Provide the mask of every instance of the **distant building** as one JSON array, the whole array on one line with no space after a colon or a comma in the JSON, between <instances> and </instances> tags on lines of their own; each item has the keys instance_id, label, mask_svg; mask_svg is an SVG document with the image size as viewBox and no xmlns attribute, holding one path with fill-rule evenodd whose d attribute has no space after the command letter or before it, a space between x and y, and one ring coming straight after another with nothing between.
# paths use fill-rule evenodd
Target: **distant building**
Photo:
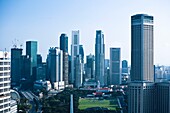
<instances>
[{"instance_id":1,"label":"distant building","mask_svg":"<svg viewBox=\"0 0 170 113\"><path fill-rule=\"evenodd\" d=\"M76 62L77 60L76 59L78 54L79 56L79 46L80 48L79 43L79 30L77 31L72 31L72 36L71 51L71 70L70 83L73 84L75 83L75 75L76 71L75 73L76 68L75 70L76 66Z\"/></svg>"},{"instance_id":2,"label":"distant building","mask_svg":"<svg viewBox=\"0 0 170 113\"><path fill-rule=\"evenodd\" d=\"M49 77L49 79L52 85L52 88L55 89L59 90L64 88L63 73L63 51L56 47L52 48L51 49L50 47L49 52L47 59L48 63L47 64L47 74Z\"/></svg>"},{"instance_id":3,"label":"distant building","mask_svg":"<svg viewBox=\"0 0 170 113\"><path fill-rule=\"evenodd\" d=\"M104 86L104 66L105 52L104 36L103 32L101 30L97 30L96 32L96 36L95 49L95 75L96 81L99 81L101 86Z\"/></svg>"},{"instance_id":4,"label":"distant building","mask_svg":"<svg viewBox=\"0 0 170 113\"><path fill-rule=\"evenodd\" d=\"M120 48L110 48L110 85L120 85L121 83L121 78L122 80L120 69L121 71L120 67L121 69L121 62L120 64L121 58L121 53Z\"/></svg>"},{"instance_id":5,"label":"distant building","mask_svg":"<svg viewBox=\"0 0 170 113\"><path fill-rule=\"evenodd\" d=\"M68 79L69 71L69 60L68 56L69 58L68 49L68 36L65 34L61 34L60 39L60 48L63 52L63 79L65 83L65 85L68 85L69 83Z\"/></svg>"},{"instance_id":6,"label":"distant building","mask_svg":"<svg viewBox=\"0 0 170 113\"><path fill-rule=\"evenodd\" d=\"M36 76L36 80L46 80L46 76L47 68L47 64L46 63L42 63L42 64L37 66Z\"/></svg>"},{"instance_id":7,"label":"distant building","mask_svg":"<svg viewBox=\"0 0 170 113\"><path fill-rule=\"evenodd\" d=\"M127 60L123 60L122 63L122 73L128 73L128 61Z\"/></svg>"},{"instance_id":8,"label":"distant building","mask_svg":"<svg viewBox=\"0 0 170 113\"><path fill-rule=\"evenodd\" d=\"M4 51L0 51L0 112L3 113L10 113L10 82L11 84L10 79L10 54L8 52Z\"/></svg>"},{"instance_id":9,"label":"distant building","mask_svg":"<svg viewBox=\"0 0 170 113\"><path fill-rule=\"evenodd\" d=\"M83 62L81 56L82 55L77 55L76 62L75 75L75 81L74 86L77 88L81 87L83 82Z\"/></svg>"},{"instance_id":10,"label":"distant building","mask_svg":"<svg viewBox=\"0 0 170 113\"><path fill-rule=\"evenodd\" d=\"M42 58L41 54L37 54L37 66L41 66L42 64Z\"/></svg>"},{"instance_id":11,"label":"distant building","mask_svg":"<svg viewBox=\"0 0 170 113\"><path fill-rule=\"evenodd\" d=\"M26 55L29 59L29 61L30 63L26 65L29 65L29 69L30 79L32 82L35 81L36 75L37 61L37 41L27 41L26 44Z\"/></svg>"},{"instance_id":12,"label":"distant building","mask_svg":"<svg viewBox=\"0 0 170 113\"><path fill-rule=\"evenodd\" d=\"M110 68L109 70L110 66L110 60L109 59L105 59L105 63L103 64L105 64L104 73L104 82L105 86L108 86L110 82Z\"/></svg>"},{"instance_id":13,"label":"distant building","mask_svg":"<svg viewBox=\"0 0 170 113\"><path fill-rule=\"evenodd\" d=\"M79 45L79 53L81 56L82 63L84 64L84 52L83 45Z\"/></svg>"},{"instance_id":14,"label":"distant building","mask_svg":"<svg viewBox=\"0 0 170 113\"><path fill-rule=\"evenodd\" d=\"M86 56L86 75L85 79L95 79L95 59L94 55L93 55L89 54L91 55Z\"/></svg>"},{"instance_id":15,"label":"distant building","mask_svg":"<svg viewBox=\"0 0 170 113\"><path fill-rule=\"evenodd\" d=\"M20 81L22 76L22 72L21 74L23 68L22 67L22 49L18 48L12 48L11 51L11 84L12 88L14 86L19 86L21 81Z\"/></svg>"}]
</instances>

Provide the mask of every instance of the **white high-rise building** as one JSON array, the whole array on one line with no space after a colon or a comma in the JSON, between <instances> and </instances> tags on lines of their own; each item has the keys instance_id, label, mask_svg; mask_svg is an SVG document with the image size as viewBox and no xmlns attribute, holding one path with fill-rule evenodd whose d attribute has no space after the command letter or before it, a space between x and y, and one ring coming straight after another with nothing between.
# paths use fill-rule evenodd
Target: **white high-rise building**
<instances>
[{"instance_id":1,"label":"white high-rise building","mask_svg":"<svg viewBox=\"0 0 170 113\"><path fill-rule=\"evenodd\" d=\"M76 68L75 70L76 66L76 58L78 54L79 56L79 30L77 31L72 31L72 38L71 53L71 75L69 79L70 79L70 83L73 84L75 83L75 72Z\"/></svg>"},{"instance_id":2,"label":"white high-rise building","mask_svg":"<svg viewBox=\"0 0 170 113\"><path fill-rule=\"evenodd\" d=\"M8 52L0 51L0 113L10 113L10 61L9 56L10 56Z\"/></svg>"}]
</instances>

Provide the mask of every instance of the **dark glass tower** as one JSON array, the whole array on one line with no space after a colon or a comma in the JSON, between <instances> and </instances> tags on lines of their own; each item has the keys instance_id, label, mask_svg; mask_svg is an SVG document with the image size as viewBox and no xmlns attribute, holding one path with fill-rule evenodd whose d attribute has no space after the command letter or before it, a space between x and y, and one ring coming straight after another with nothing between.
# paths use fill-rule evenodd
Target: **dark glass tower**
<instances>
[{"instance_id":1,"label":"dark glass tower","mask_svg":"<svg viewBox=\"0 0 170 113\"><path fill-rule=\"evenodd\" d=\"M122 79L120 70L121 66L121 62L120 64L121 58L121 49L119 48L110 48L110 85L120 85L121 83L121 77Z\"/></svg>"},{"instance_id":2,"label":"dark glass tower","mask_svg":"<svg viewBox=\"0 0 170 113\"><path fill-rule=\"evenodd\" d=\"M91 55L86 56L86 63L87 61L86 66L86 78L89 79L94 79L95 77L94 73L95 75L95 59L94 55L89 54Z\"/></svg>"},{"instance_id":3,"label":"dark glass tower","mask_svg":"<svg viewBox=\"0 0 170 113\"><path fill-rule=\"evenodd\" d=\"M36 72L34 71L36 71L37 63L37 41L27 41L26 44L26 55L28 59L29 57L29 62L31 62L27 65L30 65L27 67L29 67L28 71L29 70L32 81L34 81L36 76Z\"/></svg>"},{"instance_id":4,"label":"dark glass tower","mask_svg":"<svg viewBox=\"0 0 170 113\"><path fill-rule=\"evenodd\" d=\"M12 87L15 86L19 86L20 84L21 77L22 73L21 75L22 67L22 49L18 48L12 48L11 51L11 83Z\"/></svg>"},{"instance_id":5,"label":"dark glass tower","mask_svg":"<svg viewBox=\"0 0 170 113\"><path fill-rule=\"evenodd\" d=\"M153 56L153 16L151 16L144 14L138 14L131 17L131 41L132 39L131 48L131 63L132 61L131 68L131 80L134 81L149 81L153 82L154 80L154 73Z\"/></svg>"},{"instance_id":6,"label":"dark glass tower","mask_svg":"<svg viewBox=\"0 0 170 113\"><path fill-rule=\"evenodd\" d=\"M61 34L60 39L60 48L63 52L67 52L68 54L68 36L65 34Z\"/></svg>"},{"instance_id":7,"label":"dark glass tower","mask_svg":"<svg viewBox=\"0 0 170 113\"><path fill-rule=\"evenodd\" d=\"M81 56L82 63L84 63L84 52L83 45L79 45L79 53Z\"/></svg>"},{"instance_id":8,"label":"dark glass tower","mask_svg":"<svg viewBox=\"0 0 170 113\"><path fill-rule=\"evenodd\" d=\"M60 39L60 48L63 52L63 79L65 83L65 85L66 85L70 84L68 82L68 75L69 71L68 73L69 69L68 71L69 67L69 63L68 59L69 61L68 56L68 38L66 34L61 34Z\"/></svg>"},{"instance_id":9,"label":"dark glass tower","mask_svg":"<svg viewBox=\"0 0 170 113\"><path fill-rule=\"evenodd\" d=\"M101 86L104 86L104 66L105 52L104 36L103 32L101 30L97 30L96 32L96 36L95 51L95 73L96 81L99 81Z\"/></svg>"}]
</instances>

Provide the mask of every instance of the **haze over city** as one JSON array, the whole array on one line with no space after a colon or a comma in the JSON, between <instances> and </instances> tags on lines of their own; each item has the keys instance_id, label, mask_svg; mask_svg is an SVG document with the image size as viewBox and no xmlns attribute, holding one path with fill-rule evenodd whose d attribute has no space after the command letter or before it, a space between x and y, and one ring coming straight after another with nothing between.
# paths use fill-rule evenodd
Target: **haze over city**
<instances>
[{"instance_id":1,"label":"haze over city","mask_svg":"<svg viewBox=\"0 0 170 113\"><path fill-rule=\"evenodd\" d=\"M170 24L168 21L170 17L170 7L169 9L170 1L168 0L160 1L150 0L134 1L136 0L128 1L122 1L124 0L116 1L110 0L106 1L98 0L93 1L89 0L83 1L74 0L74 1L69 0L65 1L57 1L53 0L49 1L41 0L27 0L21 1L23 0L14 1L10 0L7 1L3 0L0 1L0 36L1 41L0 48L3 49L7 48L8 52L13 45L12 41L16 39L19 40L19 44L22 43L25 51L25 42L29 40L34 40L38 41L38 53L41 53L45 61L48 50L51 46L59 46L59 37L61 33L65 33L68 35L69 43L69 53L70 55L71 35L71 30L80 30L80 44L84 45L85 56L91 53L94 54L95 50L95 40L96 30L102 30L104 34L105 48L105 55L108 59L110 54L109 51L109 47L121 47L121 60L125 59L128 60L130 65L131 55L130 57L131 49L131 23L130 19L131 15L140 13L152 15L154 16L154 64L166 65L170 65L170 53L168 52L170 49L170 33L169 35Z\"/></svg>"}]
</instances>

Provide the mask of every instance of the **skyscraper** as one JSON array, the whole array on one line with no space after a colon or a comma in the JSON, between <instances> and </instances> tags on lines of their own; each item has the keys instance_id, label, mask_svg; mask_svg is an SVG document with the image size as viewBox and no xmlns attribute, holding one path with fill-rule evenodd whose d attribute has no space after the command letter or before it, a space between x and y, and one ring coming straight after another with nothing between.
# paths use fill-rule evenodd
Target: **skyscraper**
<instances>
[{"instance_id":1,"label":"skyscraper","mask_svg":"<svg viewBox=\"0 0 170 113\"><path fill-rule=\"evenodd\" d=\"M64 52L68 53L68 36L66 34L62 33L60 37L60 49Z\"/></svg>"},{"instance_id":2,"label":"skyscraper","mask_svg":"<svg viewBox=\"0 0 170 113\"><path fill-rule=\"evenodd\" d=\"M31 81L34 81L36 77L34 76L36 76L36 72L34 71L36 71L37 63L37 41L27 41L26 44L26 55L29 59L29 63L30 61L29 66L29 72L31 79Z\"/></svg>"},{"instance_id":3,"label":"skyscraper","mask_svg":"<svg viewBox=\"0 0 170 113\"><path fill-rule=\"evenodd\" d=\"M74 84L75 82L75 72L76 68L75 70L76 66L76 59L78 54L79 56L79 30L77 31L72 31L72 38L71 53L71 73L70 80L71 84Z\"/></svg>"},{"instance_id":4,"label":"skyscraper","mask_svg":"<svg viewBox=\"0 0 170 113\"><path fill-rule=\"evenodd\" d=\"M82 63L84 63L84 52L83 45L79 45L79 53L81 56Z\"/></svg>"},{"instance_id":5,"label":"skyscraper","mask_svg":"<svg viewBox=\"0 0 170 113\"><path fill-rule=\"evenodd\" d=\"M110 85L120 85L121 83L121 72L120 71L121 65L120 60L121 62L121 53L120 48L110 48Z\"/></svg>"},{"instance_id":6,"label":"skyscraper","mask_svg":"<svg viewBox=\"0 0 170 113\"><path fill-rule=\"evenodd\" d=\"M91 55L86 56L86 75L85 79L95 79L95 59L94 55L93 55L89 54Z\"/></svg>"},{"instance_id":7,"label":"skyscraper","mask_svg":"<svg viewBox=\"0 0 170 113\"><path fill-rule=\"evenodd\" d=\"M65 85L66 85L70 84L68 82L68 73L69 63L68 59L69 61L68 56L68 38L66 34L61 34L60 39L60 48L63 52L63 79L65 83Z\"/></svg>"},{"instance_id":8,"label":"skyscraper","mask_svg":"<svg viewBox=\"0 0 170 113\"><path fill-rule=\"evenodd\" d=\"M47 66L47 70L48 70L47 74L49 75L48 79L49 78L53 88L56 89L60 89L64 88L63 73L63 51L56 47L53 48L53 47L49 49L49 52L47 60L48 61Z\"/></svg>"},{"instance_id":9,"label":"skyscraper","mask_svg":"<svg viewBox=\"0 0 170 113\"><path fill-rule=\"evenodd\" d=\"M104 86L104 66L105 52L104 36L103 32L101 30L97 30L96 32L96 36L95 49L95 73L96 81L99 81L101 86Z\"/></svg>"},{"instance_id":10,"label":"skyscraper","mask_svg":"<svg viewBox=\"0 0 170 113\"><path fill-rule=\"evenodd\" d=\"M131 47L131 80L134 81L149 81L153 82L154 80L154 73L153 56L153 16L151 16L144 14L138 14L131 17L131 42L132 40Z\"/></svg>"},{"instance_id":11,"label":"skyscraper","mask_svg":"<svg viewBox=\"0 0 170 113\"><path fill-rule=\"evenodd\" d=\"M75 75L75 81L74 86L77 88L81 87L83 82L83 62L81 57L83 57L81 55L77 55L76 62Z\"/></svg>"},{"instance_id":12,"label":"skyscraper","mask_svg":"<svg viewBox=\"0 0 170 113\"><path fill-rule=\"evenodd\" d=\"M153 84L154 78L154 74L153 55L153 16L151 16L144 14L138 14L131 17L131 80L132 82L128 84L128 113L154 113L156 104L155 103L155 92L154 94L155 87L154 82Z\"/></svg>"},{"instance_id":13,"label":"skyscraper","mask_svg":"<svg viewBox=\"0 0 170 113\"><path fill-rule=\"evenodd\" d=\"M10 96L11 98L10 93L10 63L9 54L8 52L0 51L0 112L3 113L10 113Z\"/></svg>"},{"instance_id":14,"label":"skyscraper","mask_svg":"<svg viewBox=\"0 0 170 113\"><path fill-rule=\"evenodd\" d=\"M127 60L123 60L122 63L122 73L128 73L128 64Z\"/></svg>"},{"instance_id":15,"label":"skyscraper","mask_svg":"<svg viewBox=\"0 0 170 113\"><path fill-rule=\"evenodd\" d=\"M12 48L11 51L11 83L12 87L15 86L19 86L20 84L21 77L22 73L21 72L23 68L22 67L22 49L18 48Z\"/></svg>"}]
</instances>

